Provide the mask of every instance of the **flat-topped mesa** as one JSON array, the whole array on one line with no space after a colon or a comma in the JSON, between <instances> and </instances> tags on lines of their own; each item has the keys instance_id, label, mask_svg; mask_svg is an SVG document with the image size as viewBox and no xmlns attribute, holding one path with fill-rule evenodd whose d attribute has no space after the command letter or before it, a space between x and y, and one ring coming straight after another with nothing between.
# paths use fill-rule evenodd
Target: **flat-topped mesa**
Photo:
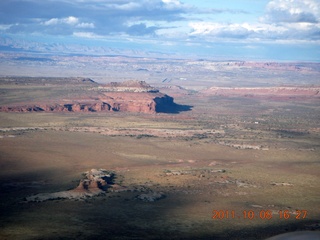
<instances>
[{"instance_id":1,"label":"flat-topped mesa","mask_svg":"<svg viewBox=\"0 0 320 240\"><path fill-rule=\"evenodd\" d=\"M132 80L128 80L130 81L120 82L113 82L103 85L98 86L96 89L103 92L147 92L154 93L159 92L159 90L151 86L144 81Z\"/></svg>"},{"instance_id":2,"label":"flat-topped mesa","mask_svg":"<svg viewBox=\"0 0 320 240\"><path fill-rule=\"evenodd\" d=\"M177 105L174 102L173 98L160 92L143 81L129 81L120 83L112 82L108 84L102 85L94 82L90 79L79 79L78 83L73 80L74 88L65 88L64 95L57 99L40 99L36 101L19 103L13 103L9 105L0 106L0 112L118 112L136 112L147 113L168 112L172 112ZM81 84L81 88L78 95L71 91L77 88L79 84ZM83 82L88 82L88 86L83 86ZM30 79L35 82L37 80ZM93 83L95 86L91 87ZM69 95L70 90L72 94Z\"/></svg>"},{"instance_id":3,"label":"flat-topped mesa","mask_svg":"<svg viewBox=\"0 0 320 240\"><path fill-rule=\"evenodd\" d=\"M54 77L0 77L1 85L13 85L17 86L30 85L45 86L52 85L57 86L62 85L66 86L67 85L77 85L79 86L81 85L94 86L99 84L93 80L89 78L75 77L58 77L60 78Z\"/></svg>"}]
</instances>

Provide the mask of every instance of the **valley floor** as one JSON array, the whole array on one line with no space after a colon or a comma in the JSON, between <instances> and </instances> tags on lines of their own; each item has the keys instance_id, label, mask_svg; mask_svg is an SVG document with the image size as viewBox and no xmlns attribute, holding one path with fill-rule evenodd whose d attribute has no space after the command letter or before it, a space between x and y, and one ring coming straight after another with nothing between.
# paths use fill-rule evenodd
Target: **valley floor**
<instances>
[{"instance_id":1,"label":"valley floor","mask_svg":"<svg viewBox=\"0 0 320 240\"><path fill-rule=\"evenodd\" d=\"M319 186L320 156L319 106L316 100L309 102L266 101L245 98L205 97L191 95L187 98L176 97L178 103L193 106L192 110L174 114L98 113L0 113L0 193L0 239L216 239L262 239L284 232L300 230L319 230L320 202ZM75 200L61 199L39 202L26 202L25 198L40 193L51 193L76 188L83 173L93 168L101 168L114 171L116 175L115 183L127 190L109 192L95 197ZM153 202L140 200L137 196L151 193L161 193L164 197Z\"/></svg>"}]
</instances>

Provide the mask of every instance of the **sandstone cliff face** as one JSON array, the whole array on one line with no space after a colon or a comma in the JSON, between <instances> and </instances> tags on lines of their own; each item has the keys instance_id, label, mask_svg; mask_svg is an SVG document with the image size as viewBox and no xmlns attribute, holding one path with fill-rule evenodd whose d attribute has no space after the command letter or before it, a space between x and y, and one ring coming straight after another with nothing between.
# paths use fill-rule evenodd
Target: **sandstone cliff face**
<instances>
[{"instance_id":1,"label":"sandstone cliff face","mask_svg":"<svg viewBox=\"0 0 320 240\"><path fill-rule=\"evenodd\" d=\"M134 96L135 98L131 98L132 96L126 94L125 97L123 94L121 98L111 100L110 99L108 103L100 100L93 102L78 102L63 104L30 104L19 106L0 106L0 111L3 112L106 112L111 111L118 112L116 111L127 112L133 112L154 113L166 108L170 107L173 103L173 98L163 94L155 96L150 95L142 96Z\"/></svg>"},{"instance_id":2,"label":"sandstone cliff face","mask_svg":"<svg viewBox=\"0 0 320 240\"><path fill-rule=\"evenodd\" d=\"M110 105L103 102L99 102L95 103L79 103L57 104L34 104L18 106L4 106L0 107L0 111L5 112L91 112L104 111L108 111L112 108L111 107Z\"/></svg>"},{"instance_id":3,"label":"sandstone cliff face","mask_svg":"<svg viewBox=\"0 0 320 240\"><path fill-rule=\"evenodd\" d=\"M56 102L40 103L34 102L5 106L0 106L0 111L5 112L107 112L111 111L153 113L161 111L174 105L173 98L161 93L143 81L128 81L130 82L118 83L111 83L109 84L91 88L88 90L88 97L84 96L78 98L64 99L59 100Z\"/></svg>"}]
</instances>

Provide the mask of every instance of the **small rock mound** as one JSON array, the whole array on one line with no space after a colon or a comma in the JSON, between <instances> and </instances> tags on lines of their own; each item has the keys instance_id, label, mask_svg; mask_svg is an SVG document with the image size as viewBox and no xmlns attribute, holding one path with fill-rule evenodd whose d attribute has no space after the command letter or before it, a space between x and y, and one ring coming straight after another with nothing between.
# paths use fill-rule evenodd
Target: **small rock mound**
<instances>
[{"instance_id":1,"label":"small rock mound","mask_svg":"<svg viewBox=\"0 0 320 240\"><path fill-rule=\"evenodd\" d=\"M91 193L105 191L110 187L110 185L114 184L113 181L115 174L112 172L102 169L96 170L98 169L92 169L89 171L84 173L85 178L81 180L77 188L72 191L86 192L90 192Z\"/></svg>"},{"instance_id":2,"label":"small rock mound","mask_svg":"<svg viewBox=\"0 0 320 240\"><path fill-rule=\"evenodd\" d=\"M26 200L28 202L40 202L49 200L62 199L83 199L89 197L95 196L106 192L108 188L112 186L114 183L113 181L116 173L102 169L92 169L89 171L84 173L84 178L80 180L79 185L74 189L68 191L64 191L52 193L42 193L35 195L27 197Z\"/></svg>"},{"instance_id":3,"label":"small rock mound","mask_svg":"<svg viewBox=\"0 0 320 240\"><path fill-rule=\"evenodd\" d=\"M148 202L153 202L166 197L165 196L164 194L160 192L161 193L155 192L151 192L147 193L144 193L137 196L136 198L143 201Z\"/></svg>"}]
</instances>

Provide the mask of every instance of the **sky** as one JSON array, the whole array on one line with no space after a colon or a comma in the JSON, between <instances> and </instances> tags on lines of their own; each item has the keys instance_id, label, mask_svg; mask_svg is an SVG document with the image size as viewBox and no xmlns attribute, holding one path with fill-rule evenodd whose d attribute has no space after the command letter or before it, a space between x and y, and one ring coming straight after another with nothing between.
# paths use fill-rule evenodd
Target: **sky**
<instances>
[{"instance_id":1,"label":"sky","mask_svg":"<svg viewBox=\"0 0 320 240\"><path fill-rule=\"evenodd\" d=\"M29 45L38 46L43 51L43 47L55 44L72 45L78 45L80 51L85 46L89 48L102 47L143 51L161 52L179 56L207 57L215 59L302 61L320 61L320 0L153 0L1 0L0 5L0 43L3 45L15 43L14 47L25 48Z\"/></svg>"}]
</instances>

